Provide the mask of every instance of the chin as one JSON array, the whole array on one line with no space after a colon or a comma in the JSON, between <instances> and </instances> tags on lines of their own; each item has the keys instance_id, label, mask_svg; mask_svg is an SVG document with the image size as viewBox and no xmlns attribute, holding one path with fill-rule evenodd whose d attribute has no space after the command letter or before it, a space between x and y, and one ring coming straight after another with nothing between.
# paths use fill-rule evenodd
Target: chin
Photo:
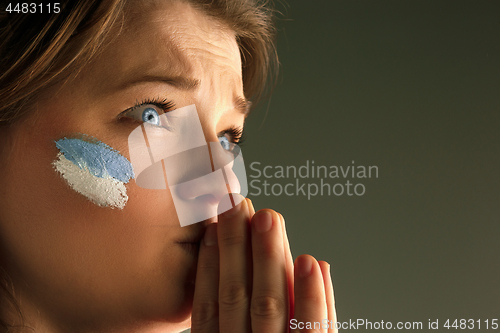
<instances>
[{"instance_id":1,"label":"chin","mask_svg":"<svg viewBox=\"0 0 500 333\"><path fill-rule=\"evenodd\" d=\"M177 268L178 273L175 277L171 275L170 276L164 275L170 281L155 281L156 287L147 288L147 295L141 295L144 308L140 311L143 312L143 317L154 322L161 321L171 323L183 324L182 329L189 328L192 311L195 285L196 269L196 263L191 267Z\"/></svg>"}]
</instances>

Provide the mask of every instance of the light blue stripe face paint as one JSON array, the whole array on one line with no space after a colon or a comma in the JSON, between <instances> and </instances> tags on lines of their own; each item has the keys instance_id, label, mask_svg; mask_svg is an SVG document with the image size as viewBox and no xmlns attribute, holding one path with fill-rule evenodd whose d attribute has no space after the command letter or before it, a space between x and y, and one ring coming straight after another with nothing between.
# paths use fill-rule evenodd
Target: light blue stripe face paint
<instances>
[{"instance_id":1,"label":"light blue stripe face paint","mask_svg":"<svg viewBox=\"0 0 500 333\"><path fill-rule=\"evenodd\" d=\"M119 152L107 145L91 137L89 141L73 138L64 138L56 141L56 147L59 149L66 159L72 162L82 170L86 169L92 174L100 178L107 178L111 177L127 184L131 178L134 178L134 174L132 164L123 156Z\"/></svg>"},{"instance_id":2,"label":"light blue stripe face paint","mask_svg":"<svg viewBox=\"0 0 500 333\"><path fill-rule=\"evenodd\" d=\"M123 209L128 201L127 190L125 186L131 178L135 178L132 166L128 159L123 156L116 150L92 137L82 135L82 138L64 138L55 142L57 147L60 151L56 159L53 163L54 167L67 182L72 189L85 196L90 200L99 206Z\"/></svg>"}]
</instances>

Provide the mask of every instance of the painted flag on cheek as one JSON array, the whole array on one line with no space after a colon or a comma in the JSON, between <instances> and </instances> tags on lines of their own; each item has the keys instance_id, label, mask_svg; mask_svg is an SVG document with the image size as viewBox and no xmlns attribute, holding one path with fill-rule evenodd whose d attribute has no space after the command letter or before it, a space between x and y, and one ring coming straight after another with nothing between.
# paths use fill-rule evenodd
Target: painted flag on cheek
<instances>
[{"instance_id":1,"label":"painted flag on cheek","mask_svg":"<svg viewBox=\"0 0 500 333\"><path fill-rule=\"evenodd\" d=\"M126 185L134 176L131 163L116 150L93 137L83 134L78 134L77 137L69 138L64 137L55 142L56 146L59 150L56 160L52 163L55 169L67 182L71 188L99 206L122 209L124 208L128 200Z\"/></svg>"}]
</instances>

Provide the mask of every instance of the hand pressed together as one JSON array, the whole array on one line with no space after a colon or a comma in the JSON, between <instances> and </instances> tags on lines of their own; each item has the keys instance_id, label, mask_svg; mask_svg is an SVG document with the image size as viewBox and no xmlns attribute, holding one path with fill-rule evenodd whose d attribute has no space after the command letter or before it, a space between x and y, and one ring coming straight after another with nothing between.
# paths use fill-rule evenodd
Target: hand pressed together
<instances>
[{"instance_id":1,"label":"hand pressed together","mask_svg":"<svg viewBox=\"0 0 500 333\"><path fill-rule=\"evenodd\" d=\"M308 255L301 255L293 262L286 232L284 219L282 215L270 209L264 209L255 213L251 200L245 199L234 208L219 215L217 223L210 224L205 231L205 235L200 247L192 315L192 333L237 333L256 332L260 333L303 332L320 332L331 333L336 331L330 324L327 330L324 324L326 318L332 325L336 320L332 282L328 263L316 259ZM297 323L321 323L321 328L296 330L290 330L290 319L295 319Z\"/></svg>"}]
</instances>

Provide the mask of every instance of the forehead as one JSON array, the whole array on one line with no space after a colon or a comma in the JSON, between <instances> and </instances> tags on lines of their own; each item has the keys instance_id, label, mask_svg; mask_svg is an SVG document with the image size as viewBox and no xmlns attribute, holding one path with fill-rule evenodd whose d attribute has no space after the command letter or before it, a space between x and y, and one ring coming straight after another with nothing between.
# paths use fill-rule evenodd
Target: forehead
<instances>
[{"instance_id":1,"label":"forehead","mask_svg":"<svg viewBox=\"0 0 500 333\"><path fill-rule=\"evenodd\" d=\"M127 82L138 76L156 76L160 74L166 74L173 77L191 77L197 80L206 80L209 76L224 74L236 83L241 81L241 62L239 48L233 31L217 20L206 15L185 2L181 1L132 1L126 6L123 24L117 24L116 31L111 37L103 53L99 56L92 66L99 73L114 75L102 75L100 87L113 87L119 82Z\"/></svg>"}]
</instances>

